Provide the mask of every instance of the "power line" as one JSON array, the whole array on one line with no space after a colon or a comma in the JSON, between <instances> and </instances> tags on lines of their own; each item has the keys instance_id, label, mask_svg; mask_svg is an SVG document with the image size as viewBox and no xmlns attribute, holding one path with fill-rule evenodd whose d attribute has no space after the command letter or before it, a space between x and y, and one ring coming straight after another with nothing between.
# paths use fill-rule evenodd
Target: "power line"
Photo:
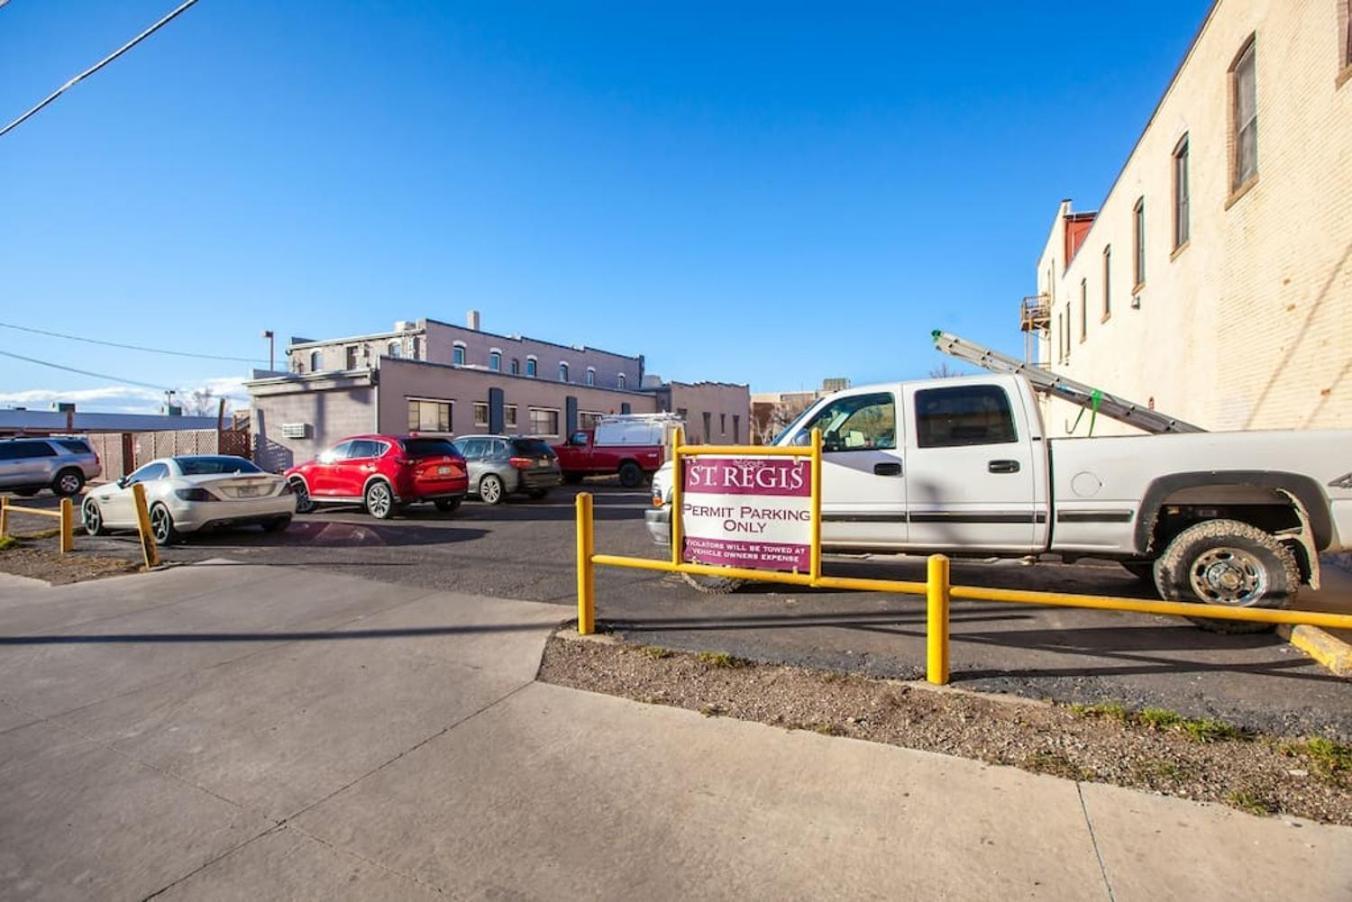
<instances>
[{"instance_id":1,"label":"power line","mask_svg":"<svg viewBox=\"0 0 1352 902\"><path fill-rule=\"evenodd\" d=\"M52 103L65 91L102 68L125 53L195 4L198 0L186 0L177 7L145 30L91 67L72 78L51 94L9 124L0 129L0 138Z\"/></svg>"},{"instance_id":2,"label":"power line","mask_svg":"<svg viewBox=\"0 0 1352 902\"><path fill-rule=\"evenodd\" d=\"M29 327L4 322L0 322L0 328L6 328L24 332L77 341L122 349L190 358L251 363L263 363L262 358L250 358L192 353L113 342Z\"/></svg>"},{"instance_id":3,"label":"power line","mask_svg":"<svg viewBox=\"0 0 1352 902\"><path fill-rule=\"evenodd\" d=\"M20 355L11 352L0 350L0 355L7 357L34 364L92 377L120 384L149 388L159 391L177 391L167 387L84 370L66 366Z\"/></svg>"}]
</instances>

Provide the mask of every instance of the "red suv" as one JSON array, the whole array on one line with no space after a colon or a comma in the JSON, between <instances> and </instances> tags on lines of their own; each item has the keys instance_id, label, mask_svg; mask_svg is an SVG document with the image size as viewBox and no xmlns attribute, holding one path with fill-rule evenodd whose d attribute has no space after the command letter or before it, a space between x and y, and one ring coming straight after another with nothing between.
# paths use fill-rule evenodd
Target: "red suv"
<instances>
[{"instance_id":1,"label":"red suv","mask_svg":"<svg viewBox=\"0 0 1352 902\"><path fill-rule=\"evenodd\" d=\"M411 503L433 502L440 511L454 511L468 491L467 465L464 458L446 438L385 435L360 435L345 438L313 460L290 468L284 475L297 498L297 513L307 513L324 503L363 504L371 515L381 519L393 517L400 507Z\"/></svg>"}]
</instances>

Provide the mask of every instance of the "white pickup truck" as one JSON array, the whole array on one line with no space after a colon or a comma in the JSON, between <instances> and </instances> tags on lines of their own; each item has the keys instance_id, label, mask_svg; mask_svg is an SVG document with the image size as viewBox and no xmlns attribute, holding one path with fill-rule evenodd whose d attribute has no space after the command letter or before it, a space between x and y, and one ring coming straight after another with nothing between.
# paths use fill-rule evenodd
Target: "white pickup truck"
<instances>
[{"instance_id":1,"label":"white pickup truck","mask_svg":"<svg viewBox=\"0 0 1352 902\"><path fill-rule=\"evenodd\" d=\"M1352 547L1352 431L1261 431L1047 439L1034 390L1020 375L992 375L876 385L849 389L819 400L782 431L775 445L807 445L813 427L821 430L823 445L822 535L824 551L1022 557L1050 554L1071 562L1083 557L1117 560L1138 577L1153 580L1163 598L1228 605L1286 607L1304 584L1319 586L1319 553ZM670 545L671 464L656 473L647 526L656 543ZM687 581L706 592L731 592L741 581L691 575ZM1264 628L1253 623L1201 620L1204 625L1227 630Z\"/></svg>"}]
</instances>

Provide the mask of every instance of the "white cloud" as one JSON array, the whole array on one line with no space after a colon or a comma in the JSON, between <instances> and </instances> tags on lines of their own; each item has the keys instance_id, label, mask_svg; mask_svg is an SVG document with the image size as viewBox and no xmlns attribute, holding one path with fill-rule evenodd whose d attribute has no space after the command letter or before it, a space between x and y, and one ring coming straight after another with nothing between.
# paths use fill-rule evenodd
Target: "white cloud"
<instances>
[{"instance_id":1,"label":"white cloud","mask_svg":"<svg viewBox=\"0 0 1352 902\"><path fill-rule=\"evenodd\" d=\"M9 406L46 407L54 402L76 403L79 410L127 413L159 413L165 393L152 389L129 386L103 386L101 387L63 390L38 388L12 392L0 392L0 405ZM185 404L196 390L207 390L215 397L225 397L232 408L239 409L249 406L249 396L240 377L216 377L180 387L176 396Z\"/></svg>"}]
</instances>

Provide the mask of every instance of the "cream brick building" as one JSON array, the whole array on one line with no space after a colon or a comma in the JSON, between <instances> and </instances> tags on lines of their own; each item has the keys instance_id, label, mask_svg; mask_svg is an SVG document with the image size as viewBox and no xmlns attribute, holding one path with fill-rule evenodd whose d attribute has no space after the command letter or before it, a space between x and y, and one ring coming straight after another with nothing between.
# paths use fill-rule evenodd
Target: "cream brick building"
<instances>
[{"instance_id":1,"label":"cream brick building","mask_svg":"<svg viewBox=\"0 0 1352 902\"><path fill-rule=\"evenodd\" d=\"M1039 360L1050 369L1213 430L1352 427L1352 42L1348 35L1349 0L1221 0L1215 3L1098 212L1076 213L1062 201L1037 268L1038 303L1025 306L1025 327L1037 331ZM1068 434L1079 409L1055 401L1046 412L1052 436ZM1134 431L1101 419L1095 434ZM1086 434L1087 415L1075 433Z\"/></svg>"}]
</instances>

